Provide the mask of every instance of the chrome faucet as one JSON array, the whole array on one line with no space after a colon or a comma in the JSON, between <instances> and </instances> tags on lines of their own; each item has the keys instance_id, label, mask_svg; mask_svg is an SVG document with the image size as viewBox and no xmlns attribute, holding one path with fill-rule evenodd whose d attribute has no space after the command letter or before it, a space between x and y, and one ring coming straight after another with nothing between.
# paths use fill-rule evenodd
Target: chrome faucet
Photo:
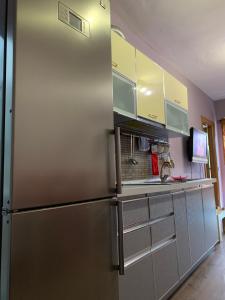
<instances>
[{"instance_id":1,"label":"chrome faucet","mask_svg":"<svg viewBox=\"0 0 225 300\"><path fill-rule=\"evenodd\" d=\"M165 174L164 176L163 172L164 170L167 166L170 170L171 169L175 167L174 162L175 161L172 160L168 161L164 161L161 167L160 174L160 178L161 182L166 182L167 178L168 180L169 174Z\"/></svg>"}]
</instances>

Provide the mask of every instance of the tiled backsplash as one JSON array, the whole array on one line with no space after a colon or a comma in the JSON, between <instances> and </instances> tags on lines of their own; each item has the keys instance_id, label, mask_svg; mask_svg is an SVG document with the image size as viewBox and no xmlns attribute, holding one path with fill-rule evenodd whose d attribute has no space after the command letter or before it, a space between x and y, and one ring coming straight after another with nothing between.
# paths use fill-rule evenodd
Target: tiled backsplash
<instances>
[{"instance_id":1,"label":"tiled backsplash","mask_svg":"<svg viewBox=\"0 0 225 300\"><path fill-rule=\"evenodd\" d=\"M134 153L133 158L139 163L135 165L128 162L131 157L131 136L122 134L121 137L121 146L122 180L124 181L133 180L137 180L151 178L155 178L152 174L151 153L150 151L145 152L139 151L138 142L138 137L133 138L134 144ZM184 174L180 172L179 168L172 169L171 174L175 176L188 176L188 178L199 178L204 177L204 165L191 163L186 160L187 162L184 167L186 171ZM175 167L178 158L174 156L172 150L172 157L175 161ZM183 151L185 154L185 147L186 145L184 141ZM162 161L159 160L159 170L161 165ZM174 139L170 140L173 146ZM171 147L170 150L171 152Z\"/></svg>"},{"instance_id":2,"label":"tiled backsplash","mask_svg":"<svg viewBox=\"0 0 225 300\"><path fill-rule=\"evenodd\" d=\"M138 163L137 165L133 165L129 162L129 158L131 158L131 137L127 135L121 135L121 140L122 172L122 181L129 180L144 179L152 177L152 173L151 156L150 151L146 152L139 151L138 144L138 138L133 138L134 144L134 153L133 157Z\"/></svg>"}]
</instances>

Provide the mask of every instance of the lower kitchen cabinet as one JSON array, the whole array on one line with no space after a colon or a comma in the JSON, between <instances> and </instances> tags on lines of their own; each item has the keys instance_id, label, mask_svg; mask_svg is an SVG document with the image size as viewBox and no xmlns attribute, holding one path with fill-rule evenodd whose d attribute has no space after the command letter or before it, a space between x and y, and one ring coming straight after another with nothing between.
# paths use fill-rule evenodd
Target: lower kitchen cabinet
<instances>
[{"instance_id":1,"label":"lower kitchen cabinet","mask_svg":"<svg viewBox=\"0 0 225 300\"><path fill-rule=\"evenodd\" d=\"M119 300L156 300L167 299L171 290L179 285L182 281L197 265L200 260L218 241L218 234L214 190L213 186L206 186L202 188L198 186L194 188L166 194L151 195L148 197L143 197L134 201L124 201L124 237L125 276L119 276Z\"/></svg>"},{"instance_id":2,"label":"lower kitchen cabinet","mask_svg":"<svg viewBox=\"0 0 225 300\"><path fill-rule=\"evenodd\" d=\"M191 260L189 242L188 224L187 215L186 202L185 193L183 192L178 192L173 194L174 207L175 221L176 232L177 246L178 264L179 274L181 278L186 274L191 267Z\"/></svg>"},{"instance_id":3,"label":"lower kitchen cabinet","mask_svg":"<svg viewBox=\"0 0 225 300\"><path fill-rule=\"evenodd\" d=\"M215 245L218 241L218 229L217 225L216 208L214 190L214 186L209 186L211 187L203 188L202 191L203 205L204 215L205 235L205 251L206 251Z\"/></svg>"},{"instance_id":4,"label":"lower kitchen cabinet","mask_svg":"<svg viewBox=\"0 0 225 300\"><path fill-rule=\"evenodd\" d=\"M119 283L119 300L155 300L154 280L153 275L153 266L152 257L153 256L149 255L136 263L125 270L125 276L120 276Z\"/></svg>"},{"instance_id":5,"label":"lower kitchen cabinet","mask_svg":"<svg viewBox=\"0 0 225 300\"><path fill-rule=\"evenodd\" d=\"M205 252L204 229L204 220L203 209L202 192L200 188L190 190L186 191L187 211L188 222L189 232L190 245L191 259L192 265L193 265L198 262L198 261L202 256Z\"/></svg>"},{"instance_id":6,"label":"lower kitchen cabinet","mask_svg":"<svg viewBox=\"0 0 225 300\"><path fill-rule=\"evenodd\" d=\"M156 295L156 299L161 299L179 280L178 268L177 255L176 241L174 239L174 241L161 248L153 253L153 265L155 281ZM143 298L138 298L141 299Z\"/></svg>"}]
</instances>

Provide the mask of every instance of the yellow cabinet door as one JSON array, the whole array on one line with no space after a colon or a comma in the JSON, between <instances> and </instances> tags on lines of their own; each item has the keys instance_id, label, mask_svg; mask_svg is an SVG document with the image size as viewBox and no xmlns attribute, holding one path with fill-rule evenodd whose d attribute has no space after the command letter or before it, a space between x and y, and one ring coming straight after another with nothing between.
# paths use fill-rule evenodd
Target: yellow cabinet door
<instances>
[{"instance_id":1,"label":"yellow cabinet door","mask_svg":"<svg viewBox=\"0 0 225 300\"><path fill-rule=\"evenodd\" d=\"M137 79L137 112L138 116L143 117L147 119L153 120L160 123L165 124L165 111L164 104L163 81L163 72L162 68L151 60L146 56L140 52L141 51L136 50L136 57Z\"/></svg>"},{"instance_id":2,"label":"yellow cabinet door","mask_svg":"<svg viewBox=\"0 0 225 300\"><path fill-rule=\"evenodd\" d=\"M112 31L112 65L113 69L123 75L127 78L136 83L136 77L135 58L135 53L136 51L134 47L121 37L119 35Z\"/></svg>"},{"instance_id":3,"label":"yellow cabinet door","mask_svg":"<svg viewBox=\"0 0 225 300\"><path fill-rule=\"evenodd\" d=\"M188 110L188 99L187 88L180 82L170 74L168 72L164 71L164 83L165 99L173 102L180 106L186 110Z\"/></svg>"}]
</instances>

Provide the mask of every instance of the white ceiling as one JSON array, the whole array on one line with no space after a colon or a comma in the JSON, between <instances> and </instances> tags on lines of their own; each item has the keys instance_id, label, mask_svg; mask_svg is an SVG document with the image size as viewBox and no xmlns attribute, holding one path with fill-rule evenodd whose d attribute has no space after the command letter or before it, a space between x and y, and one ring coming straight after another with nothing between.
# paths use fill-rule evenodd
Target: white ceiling
<instances>
[{"instance_id":1,"label":"white ceiling","mask_svg":"<svg viewBox=\"0 0 225 300\"><path fill-rule=\"evenodd\" d=\"M225 0L111 0L113 10L119 11L124 20L130 28L137 32L139 36L146 41L167 60L176 65L178 71L193 82L214 100L225 99Z\"/></svg>"}]
</instances>

